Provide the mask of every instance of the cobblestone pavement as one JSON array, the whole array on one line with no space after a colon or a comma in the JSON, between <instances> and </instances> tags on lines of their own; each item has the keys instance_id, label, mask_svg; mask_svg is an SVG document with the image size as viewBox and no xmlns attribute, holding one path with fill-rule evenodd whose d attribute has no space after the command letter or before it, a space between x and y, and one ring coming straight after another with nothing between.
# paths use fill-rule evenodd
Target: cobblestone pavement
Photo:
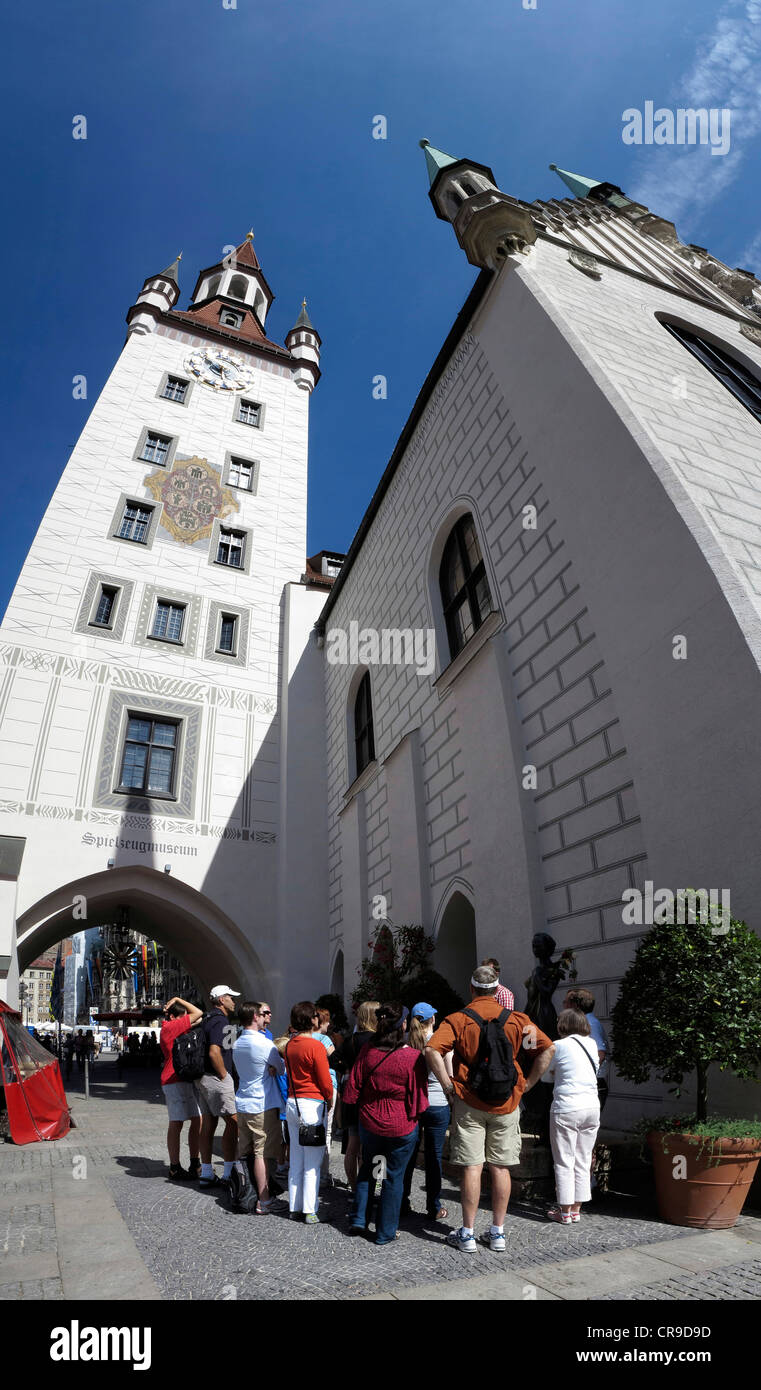
<instances>
[{"instance_id":1,"label":"cobblestone pavement","mask_svg":"<svg viewBox=\"0 0 761 1390\"><path fill-rule=\"evenodd\" d=\"M349 1203L338 1146L334 1144L331 1167L335 1185L324 1193L317 1228L290 1221L284 1200L266 1217L232 1214L217 1194L166 1181L166 1113L157 1076L137 1072L119 1082L114 1062L100 1061L95 1067L89 1102L84 1100L76 1075L67 1088L77 1126L62 1142L21 1147L0 1144L0 1299L73 1297L80 1284L62 1284L56 1261L62 1239L69 1238L67 1260L78 1262L78 1278L89 1278L94 1297L108 1297L104 1259L121 1272L122 1289L109 1296L125 1298L124 1280L134 1276L141 1297L187 1300L406 1297L418 1286L451 1286L445 1297L470 1297L465 1286L531 1268L538 1283L553 1289L549 1274L579 1260L579 1284L591 1292L549 1292L546 1297L606 1299L753 1298L761 1287L761 1260L750 1263L761 1244L747 1244L746 1262L735 1267L725 1251L722 1270L693 1273L662 1264L663 1281L625 1289L600 1296L605 1280L584 1275L586 1260L654 1247L665 1254L686 1232L661 1223L645 1200L608 1198L586 1210L581 1223L567 1228L546 1222L541 1209L511 1204L506 1224L507 1252L500 1256L481 1246L475 1254L464 1255L446 1245L446 1232L462 1220L456 1187L446 1178L442 1198L449 1214L445 1225L432 1224L424 1217L423 1174L416 1171L411 1205L422 1214L403 1223L399 1240L385 1247L348 1237ZM113 1245L104 1256L101 1210ZM488 1228L489 1213L480 1211L476 1235ZM645 1260L648 1272L658 1276L660 1264ZM84 1219L76 1230L75 1196ZM710 1233L690 1233L692 1240L710 1239Z\"/></svg>"},{"instance_id":2,"label":"cobblestone pavement","mask_svg":"<svg viewBox=\"0 0 761 1390\"><path fill-rule=\"evenodd\" d=\"M615 1294L606 1294L589 1301L757 1301L761 1299L761 1259L752 1262L699 1273L686 1272L683 1276Z\"/></svg>"}]
</instances>

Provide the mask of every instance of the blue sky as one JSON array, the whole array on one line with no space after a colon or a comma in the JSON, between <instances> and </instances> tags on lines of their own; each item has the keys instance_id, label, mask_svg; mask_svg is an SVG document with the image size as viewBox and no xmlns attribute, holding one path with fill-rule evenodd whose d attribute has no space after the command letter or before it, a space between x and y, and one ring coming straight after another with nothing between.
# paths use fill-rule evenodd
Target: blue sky
<instances>
[{"instance_id":1,"label":"blue sky","mask_svg":"<svg viewBox=\"0 0 761 1390\"><path fill-rule=\"evenodd\" d=\"M268 321L269 335L282 342L304 295L323 340L323 377L311 403L309 550L347 548L425 375L476 275L430 206L420 138L491 166L505 192L531 200L564 194L549 162L616 183L677 224L681 236L761 275L761 0L638 0L539 0L531 11L521 1L385 0L383 5L346 0L238 0L234 10L217 0L37 0L6 11L7 44L4 250L5 520L0 566L0 607L4 607L54 486L124 340L124 316L145 278L183 251L180 307L186 307L198 271L254 226L258 253L276 299ZM652 99L656 105L731 107L731 153L712 158L709 148L632 147L621 142L622 112ZM87 375L89 401L72 400L72 376ZM388 400L373 400L372 377L380 372L388 378ZM388 140L372 139L372 119L380 113L388 120ZM87 116L88 140L72 140L72 117Z\"/></svg>"}]
</instances>

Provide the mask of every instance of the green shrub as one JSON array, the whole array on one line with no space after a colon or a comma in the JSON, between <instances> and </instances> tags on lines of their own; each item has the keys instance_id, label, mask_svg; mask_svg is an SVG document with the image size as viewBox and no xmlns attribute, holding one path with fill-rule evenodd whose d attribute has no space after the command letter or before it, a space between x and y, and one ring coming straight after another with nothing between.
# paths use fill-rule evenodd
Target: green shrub
<instances>
[{"instance_id":1,"label":"green shrub","mask_svg":"<svg viewBox=\"0 0 761 1390\"><path fill-rule=\"evenodd\" d=\"M708 1067L713 1064L743 1079L758 1080L761 1063L761 941L751 927L723 913L719 924L698 920L668 922L652 927L640 943L633 961L623 977L618 1000L612 1012L613 1060L621 1077L642 1085L653 1072L663 1081L674 1084L678 1096L686 1073L696 1073L696 1120L707 1122Z\"/></svg>"}]
</instances>

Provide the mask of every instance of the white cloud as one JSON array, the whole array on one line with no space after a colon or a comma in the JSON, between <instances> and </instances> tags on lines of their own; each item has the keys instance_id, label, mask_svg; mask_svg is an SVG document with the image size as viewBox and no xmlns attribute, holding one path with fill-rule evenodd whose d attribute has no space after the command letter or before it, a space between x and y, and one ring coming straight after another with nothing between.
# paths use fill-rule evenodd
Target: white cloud
<instances>
[{"instance_id":1,"label":"white cloud","mask_svg":"<svg viewBox=\"0 0 761 1390\"><path fill-rule=\"evenodd\" d=\"M761 278L761 231L745 247L740 253L737 263L739 267L752 271L756 274L757 278Z\"/></svg>"},{"instance_id":2,"label":"white cloud","mask_svg":"<svg viewBox=\"0 0 761 1390\"><path fill-rule=\"evenodd\" d=\"M635 183L628 195L674 221L685 212L696 213L713 203L737 177L751 145L761 134L761 0L729 0L720 13L711 34L706 37L691 66L674 85L665 101L656 93L648 93L644 99L653 99L658 106L729 109L731 113L731 148L725 156L712 155L710 146L647 146L640 152L638 164L639 182Z\"/></svg>"}]
</instances>

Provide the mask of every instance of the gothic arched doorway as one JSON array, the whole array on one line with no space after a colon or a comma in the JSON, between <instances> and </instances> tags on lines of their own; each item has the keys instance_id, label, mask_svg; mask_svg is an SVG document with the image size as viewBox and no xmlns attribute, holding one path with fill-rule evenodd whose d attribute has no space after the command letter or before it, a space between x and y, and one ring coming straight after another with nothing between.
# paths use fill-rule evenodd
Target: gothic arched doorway
<instances>
[{"instance_id":1,"label":"gothic arched doorway","mask_svg":"<svg viewBox=\"0 0 761 1390\"><path fill-rule=\"evenodd\" d=\"M449 899L444 910L436 933L433 966L460 996L468 997L468 984L474 968L478 964L474 907L462 891L456 889Z\"/></svg>"}]
</instances>

